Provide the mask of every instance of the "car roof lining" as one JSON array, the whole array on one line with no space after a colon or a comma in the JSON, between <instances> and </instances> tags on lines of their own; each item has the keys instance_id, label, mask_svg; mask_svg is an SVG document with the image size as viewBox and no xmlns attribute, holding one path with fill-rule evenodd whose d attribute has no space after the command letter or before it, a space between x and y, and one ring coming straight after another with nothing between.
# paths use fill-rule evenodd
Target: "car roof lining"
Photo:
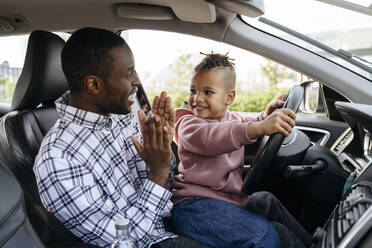
<instances>
[{"instance_id":1,"label":"car roof lining","mask_svg":"<svg viewBox=\"0 0 372 248\"><path fill-rule=\"evenodd\" d=\"M31 1L27 0L2 0L0 3L0 18L7 21L15 27L15 32L5 32L0 28L0 36L6 36L22 34L28 34L37 29L59 32L69 32L80 28L89 26L103 28L112 30L133 29L150 29L167 30L176 32L193 34L212 39L221 40L228 25L231 16L236 16L234 13L218 8L204 0L144 0L140 1L128 0L123 0L119 3L137 3L154 5L171 8L175 16L173 20L158 21L118 17L116 8L119 2L112 0L83 0L79 1L67 0L63 1L55 0L35 0ZM199 11L192 11L197 3Z\"/></svg>"}]
</instances>

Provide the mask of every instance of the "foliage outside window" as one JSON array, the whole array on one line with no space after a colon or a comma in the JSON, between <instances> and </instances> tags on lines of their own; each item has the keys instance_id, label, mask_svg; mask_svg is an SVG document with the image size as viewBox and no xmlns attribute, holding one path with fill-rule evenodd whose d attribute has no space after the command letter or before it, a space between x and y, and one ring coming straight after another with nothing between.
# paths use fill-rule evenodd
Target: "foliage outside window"
<instances>
[{"instance_id":1,"label":"foliage outside window","mask_svg":"<svg viewBox=\"0 0 372 248\"><path fill-rule=\"evenodd\" d=\"M157 31L143 30L129 30L122 33L132 50L135 58L137 71L142 81L143 86L150 101L164 89L172 98L173 107L180 107L184 101L188 101L189 87L193 74L193 68L205 57L199 52L208 53L212 52L226 54L228 51L228 56L235 60L235 68L237 73L236 96L234 103L228 108L233 111L252 112L263 111L272 99L284 92L288 92L289 88L295 84L298 84L299 74L292 70L279 64L245 50L222 43L202 38L181 34ZM151 45L147 44L151 36Z\"/></svg>"}]
</instances>

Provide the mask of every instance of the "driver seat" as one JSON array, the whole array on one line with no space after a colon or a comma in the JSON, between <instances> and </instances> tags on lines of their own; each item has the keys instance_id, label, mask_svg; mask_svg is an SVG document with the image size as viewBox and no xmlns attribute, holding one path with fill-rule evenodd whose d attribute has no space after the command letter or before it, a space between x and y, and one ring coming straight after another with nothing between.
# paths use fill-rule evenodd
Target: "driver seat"
<instances>
[{"instance_id":1,"label":"driver seat","mask_svg":"<svg viewBox=\"0 0 372 248\"><path fill-rule=\"evenodd\" d=\"M14 94L11 105L11 111L0 119L0 162L12 172L22 187L25 198L25 203L28 216L33 227L36 231L43 243L48 247L93 247L83 243L74 235L52 214L47 211L42 204L40 198L33 169L35 156L37 155L42 141L45 135L58 119L58 115L55 109L54 102L60 95L68 89L68 84L62 70L60 55L65 42L59 36L49 32L37 30L30 34L23 70L15 88Z\"/></svg>"}]
</instances>

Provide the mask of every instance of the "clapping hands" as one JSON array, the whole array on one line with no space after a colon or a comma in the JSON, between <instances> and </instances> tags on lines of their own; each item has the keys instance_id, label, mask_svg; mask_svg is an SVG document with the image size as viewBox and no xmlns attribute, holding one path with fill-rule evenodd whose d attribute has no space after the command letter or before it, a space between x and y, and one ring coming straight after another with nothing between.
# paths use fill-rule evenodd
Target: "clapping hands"
<instances>
[{"instance_id":1,"label":"clapping hands","mask_svg":"<svg viewBox=\"0 0 372 248\"><path fill-rule=\"evenodd\" d=\"M172 157L171 144L174 134L174 129L175 115L174 110L171 106L171 98L167 96L166 92L162 92L160 96L156 96L153 101L152 112L148 118L141 109L138 113L141 128L141 132L143 139L143 146L133 135L131 138L139 155L145 162L149 170L149 180L163 186L168 176L170 162Z\"/></svg>"}]
</instances>

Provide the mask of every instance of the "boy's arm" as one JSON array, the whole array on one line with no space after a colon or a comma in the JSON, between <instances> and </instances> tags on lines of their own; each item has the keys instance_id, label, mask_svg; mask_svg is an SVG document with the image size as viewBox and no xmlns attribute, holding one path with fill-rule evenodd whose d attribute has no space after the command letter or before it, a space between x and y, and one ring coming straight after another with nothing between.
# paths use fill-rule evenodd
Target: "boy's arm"
<instances>
[{"instance_id":1,"label":"boy's arm","mask_svg":"<svg viewBox=\"0 0 372 248\"><path fill-rule=\"evenodd\" d=\"M239 121L228 121L224 122L210 123L200 118L196 118L191 115L184 115L179 121L176 126L176 131L178 135L178 145L183 147L186 150L204 156L214 156L234 151L240 148L245 144L253 142L248 136L247 128L250 123L246 123Z\"/></svg>"},{"instance_id":2,"label":"boy's arm","mask_svg":"<svg viewBox=\"0 0 372 248\"><path fill-rule=\"evenodd\" d=\"M240 115L243 119L243 121L247 122L250 121L261 121L265 119L272 113L277 109L281 108L284 105L286 97L287 97L287 93L284 93L270 101L270 102L267 106L266 110L259 113L254 117L246 113L235 112L235 113Z\"/></svg>"},{"instance_id":3,"label":"boy's arm","mask_svg":"<svg viewBox=\"0 0 372 248\"><path fill-rule=\"evenodd\" d=\"M249 113L243 112L230 112L234 115L238 115L243 122L254 122L264 120L268 115L267 116L266 111L263 111L255 115Z\"/></svg>"},{"instance_id":4,"label":"boy's arm","mask_svg":"<svg viewBox=\"0 0 372 248\"><path fill-rule=\"evenodd\" d=\"M256 122L252 122L249 126L247 132L250 139L254 139L260 136L265 135L270 135L277 132L282 134L287 137L291 133L292 129L295 124L296 115L292 110L288 109L277 109L265 119L261 121Z\"/></svg>"}]
</instances>

